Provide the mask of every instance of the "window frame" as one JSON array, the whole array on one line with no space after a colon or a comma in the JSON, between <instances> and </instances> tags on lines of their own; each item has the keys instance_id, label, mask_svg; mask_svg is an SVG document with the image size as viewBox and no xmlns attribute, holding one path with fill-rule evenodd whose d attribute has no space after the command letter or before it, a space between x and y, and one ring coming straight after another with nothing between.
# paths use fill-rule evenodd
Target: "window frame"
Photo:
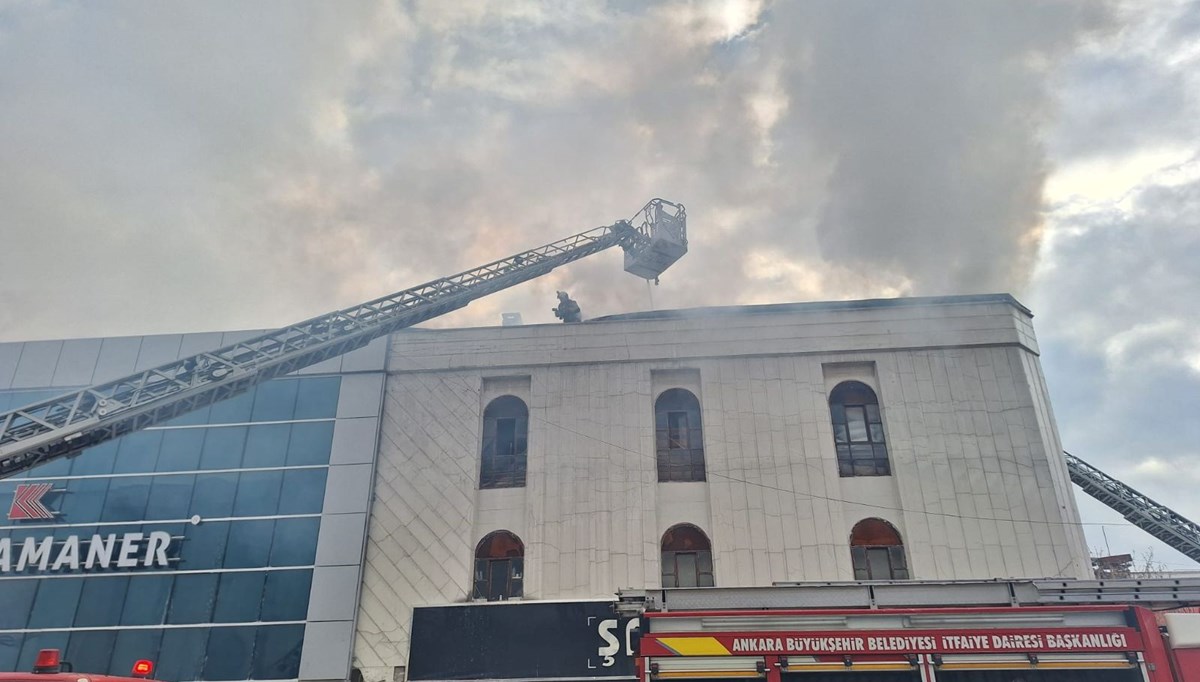
<instances>
[{"instance_id":1,"label":"window frame","mask_svg":"<svg viewBox=\"0 0 1200 682\"><path fill-rule=\"evenodd\" d=\"M661 579L661 588L685 587L715 587L715 582L711 541L701 529L694 525L685 523L673 526L664 533L660 543ZM692 557L691 566L688 570L693 571L690 581L681 581L680 577L684 573L680 565L680 557Z\"/></svg>"},{"instance_id":2,"label":"window frame","mask_svg":"<svg viewBox=\"0 0 1200 682\"><path fill-rule=\"evenodd\" d=\"M883 519L873 517L860 520L851 530L850 538L851 562L855 580L907 580L911 579L902 537L895 526ZM875 576L873 568L877 562L886 563L887 576ZM874 533L874 537L861 537L868 533Z\"/></svg>"},{"instance_id":3,"label":"window frame","mask_svg":"<svg viewBox=\"0 0 1200 682\"><path fill-rule=\"evenodd\" d=\"M880 476L892 476L889 452L887 448L886 430L883 424L882 411L877 395L873 388L862 381L849 380L838 383L830 393L828 402L839 477ZM861 438L854 432L854 426L861 426ZM857 413L861 419L850 419L851 413Z\"/></svg>"},{"instance_id":4,"label":"window frame","mask_svg":"<svg viewBox=\"0 0 1200 682\"><path fill-rule=\"evenodd\" d=\"M527 403L517 396L506 394L490 401L483 411L481 435L479 476L478 481L479 489L492 489L522 487L526 485L529 432L529 412ZM501 425L507 426L511 422L512 428L512 440L500 443ZM500 451L501 445L507 445L508 453Z\"/></svg>"},{"instance_id":5,"label":"window frame","mask_svg":"<svg viewBox=\"0 0 1200 682\"><path fill-rule=\"evenodd\" d=\"M704 482L707 476L704 448L702 411L699 399L693 391L680 387L674 387L662 391L655 400L654 409L656 464L658 482ZM681 433L678 422L683 424Z\"/></svg>"},{"instance_id":6,"label":"window frame","mask_svg":"<svg viewBox=\"0 0 1200 682\"><path fill-rule=\"evenodd\" d=\"M474 555L474 566L472 586L472 600L504 601L523 598L524 562L525 552L524 544L516 534L506 530L499 530L486 534L477 545ZM498 587L493 579L496 575L496 570L503 567L503 585Z\"/></svg>"}]
</instances>

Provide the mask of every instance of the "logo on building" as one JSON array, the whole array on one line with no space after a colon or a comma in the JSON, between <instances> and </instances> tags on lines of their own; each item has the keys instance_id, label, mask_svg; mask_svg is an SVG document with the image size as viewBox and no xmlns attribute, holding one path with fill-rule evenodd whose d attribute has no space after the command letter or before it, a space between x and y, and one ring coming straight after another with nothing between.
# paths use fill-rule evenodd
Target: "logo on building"
<instances>
[{"instance_id":1,"label":"logo on building","mask_svg":"<svg viewBox=\"0 0 1200 682\"><path fill-rule=\"evenodd\" d=\"M54 513L43 504L41 500L53 488L51 483L19 484L15 490L11 506L8 515L8 520L47 520L54 519Z\"/></svg>"}]
</instances>

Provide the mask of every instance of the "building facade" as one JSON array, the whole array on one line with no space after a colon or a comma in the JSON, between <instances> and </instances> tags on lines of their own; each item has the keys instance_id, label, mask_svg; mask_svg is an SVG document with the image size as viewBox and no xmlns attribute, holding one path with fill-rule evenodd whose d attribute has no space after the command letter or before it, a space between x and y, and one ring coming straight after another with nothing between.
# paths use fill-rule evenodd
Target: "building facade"
<instances>
[{"instance_id":1,"label":"building facade","mask_svg":"<svg viewBox=\"0 0 1200 682\"><path fill-rule=\"evenodd\" d=\"M370 682L405 679L414 608L494 600L591 600L609 598L620 588L765 586L780 582L1090 576L1090 565L1039 362L1029 311L1006 295L697 309L634 314L569 324L407 331L210 408L0 483L0 595L0 670L27 669L35 649L59 645L80 670L121 673L133 657L159 660L158 678L346 680L355 668ZM235 334L194 335L0 344L0 407L13 407L58 391L103 381L234 341Z\"/></svg>"},{"instance_id":2,"label":"building facade","mask_svg":"<svg viewBox=\"0 0 1200 682\"><path fill-rule=\"evenodd\" d=\"M795 581L1090 576L1090 565L1041 369L1029 311L1007 295L716 308L624 315L577 324L406 332L392 337L383 420L354 659L368 680L391 680L406 662L411 607L487 599L566 600L608 597L621 587L758 586Z\"/></svg>"}]
</instances>

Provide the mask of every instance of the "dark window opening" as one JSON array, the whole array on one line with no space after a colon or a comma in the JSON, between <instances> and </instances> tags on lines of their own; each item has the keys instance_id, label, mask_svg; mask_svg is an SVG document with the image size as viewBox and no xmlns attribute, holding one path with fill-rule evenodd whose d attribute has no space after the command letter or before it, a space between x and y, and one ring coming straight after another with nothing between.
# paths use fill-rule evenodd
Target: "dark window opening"
<instances>
[{"instance_id":1,"label":"dark window opening","mask_svg":"<svg viewBox=\"0 0 1200 682\"><path fill-rule=\"evenodd\" d=\"M495 601L517 598L523 596L523 561L524 551L523 544L518 537L508 531L497 531L486 536L476 548L473 594L473 598Z\"/></svg>"},{"instance_id":2,"label":"dark window opening","mask_svg":"<svg viewBox=\"0 0 1200 682\"><path fill-rule=\"evenodd\" d=\"M886 521L871 518L862 520L854 526L850 539L852 563L856 580L906 580L910 578L903 546L899 533Z\"/></svg>"},{"instance_id":3,"label":"dark window opening","mask_svg":"<svg viewBox=\"0 0 1200 682\"><path fill-rule=\"evenodd\" d=\"M839 384L830 395L830 408L840 477L890 475L890 466L878 400L873 390L861 382L850 381Z\"/></svg>"},{"instance_id":4,"label":"dark window opening","mask_svg":"<svg viewBox=\"0 0 1200 682\"><path fill-rule=\"evenodd\" d=\"M490 402L484 411L480 479L480 488L524 487L526 479L526 460L528 433L528 408L524 402L514 396L503 396Z\"/></svg>"},{"instance_id":5,"label":"dark window opening","mask_svg":"<svg viewBox=\"0 0 1200 682\"><path fill-rule=\"evenodd\" d=\"M711 545L704 533L694 526L685 524L673 527L664 534L661 547L662 551L662 587L713 587L714 583Z\"/></svg>"},{"instance_id":6,"label":"dark window opening","mask_svg":"<svg viewBox=\"0 0 1200 682\"><path fill-rule=\"evenodd\" d=\"M661 394L655 404L656 446L658 477L659 482L684 481L705 481L705 469L701 419L699 402L695 395L685 389L670 389Z\"/></svg>"}]
</instances>

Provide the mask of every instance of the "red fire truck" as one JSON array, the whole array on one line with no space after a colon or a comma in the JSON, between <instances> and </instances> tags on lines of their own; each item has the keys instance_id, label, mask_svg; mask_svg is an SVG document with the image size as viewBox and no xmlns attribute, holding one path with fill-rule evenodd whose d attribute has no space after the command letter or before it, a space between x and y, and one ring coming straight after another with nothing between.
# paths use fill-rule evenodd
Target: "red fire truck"
<instances>
[{"instance_id":1,"label":"red fire truck","mask_svg":"<svg viewBox=\"0 0 1200 682\"><path fill-rule=\"evenodd\" d=\"M32 670L28 673L16 672L0 672L0 682L157 682L150 679L154 666L150 660L140 660L135 663L129 677L94 674L74 671L69 664L61 659L61 652L56 649L43 649L38 654Z\"/></svg>"},{"instance_id":2,"label":"red fire truck","mask_svg":"<svg viewBox=\"0 0 1200 682\"><path fill-rule=\"evenodd\" d=\"M762 598L772 589L729 590L724 596L713 593L698 600L664 590L667 603L675 596L675 608L656 608L653 603L642 611L636 665L639 682L756 678L768 682L1200 682L1200 613L1157 613L1146 606L1123 603L1114 595L1085 604L1044 605L1050 598L1026 606L1018 599L1005 606L881 606L878 602L866 608L780 608L777 604L805 600ZM969 601L955 584L947 584L943 601ZM702 608L718 600L752 605L748 608ZM904 587L898 584L886 597L901 593ZM1070 601L1089 601L1088 595L1078 595ZM921 594L910 594L905 600L922 600ZM835 594L844 585L829 585ZM909 586L912 592L929 586Z\"/></svg>"}]
</instances>

